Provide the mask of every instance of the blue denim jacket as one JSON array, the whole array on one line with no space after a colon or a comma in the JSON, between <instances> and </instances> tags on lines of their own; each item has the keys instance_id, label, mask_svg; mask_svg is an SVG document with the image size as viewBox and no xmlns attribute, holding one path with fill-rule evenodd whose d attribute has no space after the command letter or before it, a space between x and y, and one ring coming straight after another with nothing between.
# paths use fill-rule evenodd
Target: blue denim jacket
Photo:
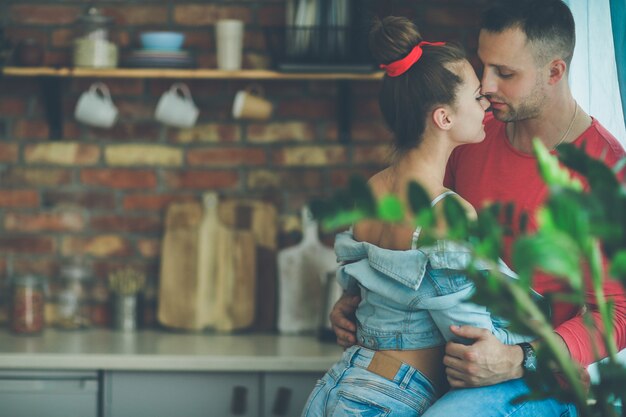
<instances>
[{"instance_id":1,"label":"blue denim jacket","mask_svg":"<svg viewBox=\"0 0 626 417\"><path fill-rule=\"evenodd\" d=\"M449 340L470 342L457 339L449 329L449 325L469 325L488 329L505 344L512 344L531 340L534 338L513 333L505 328L506 322L492 316L485 307L466 301L475 289L473 283L463 272L471 258L468 250L461 245L450 241L439 241L432 246L408 250L388 250L366 242L359 242L354 239L351 230L337 235L335 243L335 253L342 264L337 273L338 282L346 291L359 291L362 299L356 311L358 344L376 350L408 350L428 348L443 345ZM502 263L502 268L509 269Z\"/></svg>"}]
</instances>

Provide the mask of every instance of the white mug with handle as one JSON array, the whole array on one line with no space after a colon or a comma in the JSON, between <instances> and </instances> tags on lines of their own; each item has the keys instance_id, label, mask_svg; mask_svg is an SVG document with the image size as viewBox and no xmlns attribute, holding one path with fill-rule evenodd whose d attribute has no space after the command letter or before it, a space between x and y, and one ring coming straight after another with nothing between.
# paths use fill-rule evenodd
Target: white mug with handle
<instances>
[{"instance_id":1,"label":"white mug with handle","mask_svg":"<svg viewBox=\"0 0 626 417\"><path fill-rule=\"evenodd\" d=\"M160 98L155 111L155 118L165 125L182 128L189 128L195 125L199 112L199 110L194 103L189 89L185 83L175 83Z\"/></svg>"},{"instance_id":2,"label":"white mug with handle","mask_svg":"<svg viewBox=\"0 0 626 417\"><path fill-rule=\"evenodd\" d=\"M91 85L89 89L80 95L76 105L74 115L78 121L87 125L103 128L111 128L115 123L118 116L118 110L112 100L108 87L104 83L98 82Z\"/></svg>"}]
</instances>

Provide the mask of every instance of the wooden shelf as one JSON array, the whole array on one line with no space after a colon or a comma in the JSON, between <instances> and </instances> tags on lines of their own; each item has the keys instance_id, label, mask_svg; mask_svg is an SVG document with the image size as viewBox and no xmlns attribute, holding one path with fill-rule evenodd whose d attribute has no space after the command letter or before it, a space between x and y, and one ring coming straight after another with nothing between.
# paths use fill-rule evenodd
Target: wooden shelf
<instances>
[{"instance_id":1,"label":"wooden shelf","mask_svg":"<svg viewBox=\"0 0 626 417\"><path fill-rule=\"evenodd\" d=\"M42 87L46 115L50 129L50 139L61 139L63 135L62 92L62 80L69 78L128 78L155 79L213 79L270 80L320 80L335 81L337 85L337 122L340 141L347 144L350 140L351 113L352 109L350 81L372 81L381 80L384 72L362 73L326 73L322 72L312 73L293 73L264 70L250 70L228 71L209 69L165 69L143 68L132 69L128 68L99 69L81 68L23 67L0 67L0 74L9 77L30 77L39 79Z\"/></svg>"},{"instance_id":2,"label":"wooden shelf","mask_svg":"<svg viewBox=\"0 0 626 417\"><path fill-rule=\"evenodd\" d=\"M227 71L208 69L169 69L139 68L135 69L127 68L101 69L79 68L24 67L6 67L1 71L5 76L24 77L49 77L72 78L157 78L214 79L237 79L260 80L381 80L384 72L364 73L292 73L263 70L249 70Z\"/></svg>"}]
</instances>

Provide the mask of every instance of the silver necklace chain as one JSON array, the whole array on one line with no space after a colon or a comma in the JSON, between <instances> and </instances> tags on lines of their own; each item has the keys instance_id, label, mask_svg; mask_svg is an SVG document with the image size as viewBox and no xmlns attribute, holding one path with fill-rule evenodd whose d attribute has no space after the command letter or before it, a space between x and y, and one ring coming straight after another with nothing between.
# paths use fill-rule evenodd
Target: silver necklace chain
<instances>
[{"instance_id":1,"label":"silver necklace chain","mask_svg":"<svg viewBox=\"0 0 626 417\"><path fill-rule=\"evenodd\" d=\"M578 109L578 105L576 101L575 102L575 109L574 114L565 132L558 142L552 147L552 150L556 149L566 138L570 132L572 128L577 115Z\"/></svg>"}]
</instances>

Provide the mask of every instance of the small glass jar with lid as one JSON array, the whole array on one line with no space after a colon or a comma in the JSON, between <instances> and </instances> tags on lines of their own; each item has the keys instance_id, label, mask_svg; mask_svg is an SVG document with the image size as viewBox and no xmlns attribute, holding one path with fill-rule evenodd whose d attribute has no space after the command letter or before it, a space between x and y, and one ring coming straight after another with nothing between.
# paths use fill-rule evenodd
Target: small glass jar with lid
<instances>
[{"instance_id":1,"label":"small glass jar with lid","mask_svg":"<svg viewBox=\"0 0 626 417\"><path fill-rule=\"evenodd\" d=\"M92 280L92 272L91 267L85 259L78 257L72 259L61 267L60 272L60 287L57 294L57 300L56 323L58 327L65 329L80 329L90 327L91 323L90 301L89 296L90 288Z\"/></svg>"},{"instance_id":2,"label":"small glass jar with lid","mask_svg":"<svg viewBox=\"0 0 626 417\"><path fill-rule=\"evenodd\" d=\"M110 28L112 19L101 14L97 8L93 7L89 9L86 15L81 16L78 20L77 36L74 42L73 58L74 66L78 67L101 68L112 68L117 66L118 60L118 48L109 38Z\"/></svg>"},{"instance_id":3,"label":"small glass jar with lid","mask_svg":"<svg viewBox=\"0 0 626 417\"><path fill-rule=\"evenodd\" d=\"M35 334L39 333L44 329L45 323L45 279L39 275L33 274L25 274L14 277L11 281L10 320L10 327L13 332L17 334Z\"/></svg>"}]
</instances>

